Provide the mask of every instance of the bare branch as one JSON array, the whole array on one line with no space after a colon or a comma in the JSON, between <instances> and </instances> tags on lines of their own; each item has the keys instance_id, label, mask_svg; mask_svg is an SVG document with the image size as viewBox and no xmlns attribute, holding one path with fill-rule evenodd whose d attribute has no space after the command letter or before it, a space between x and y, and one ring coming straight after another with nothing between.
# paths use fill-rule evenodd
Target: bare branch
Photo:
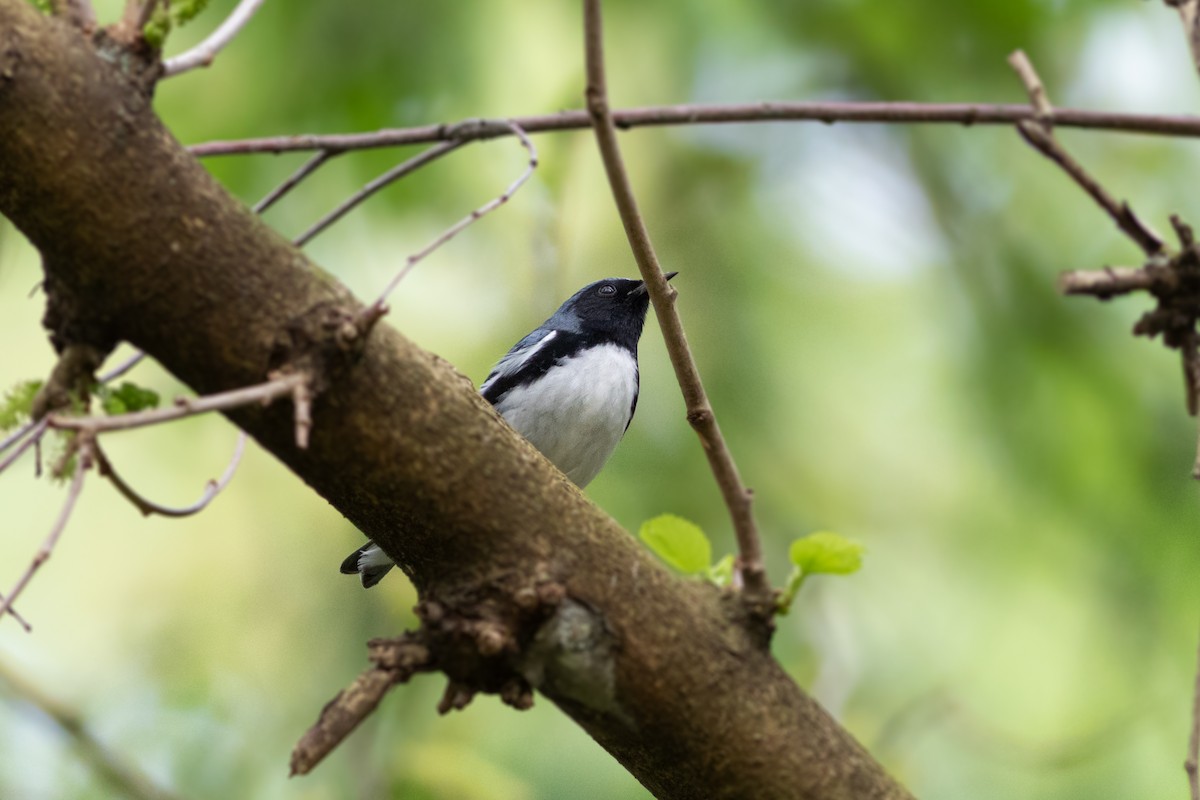
<instances>
[{"instance_id":1,"label":"bare branch","mask_svg":"<svg viewBox=\"0 0 1200 800\"><path fill-rule=\"evenodd\" d=\"M6 457L0 461L0 474L13 463L30 447L38 443L48 427L48 419L44 418L34 423L28 423L12 435L5 439L0 450L2 452L13 444L19 442L18 446Z\"/></svg>"},{"instance_id":2,"label":"bare branch","mask_svg":"<svg viewBox=\"0 0 1200 800\"><path fill-rule=\"evenodd\" d=\"M120 24L136 35L140 37L143 29L150 20L160 0L126 0L121 22Z\"/></svg>"},{"instance_id":3,"label":"bare branch","mask_svg":"<svg viewBox=\"0 0 1200 800\"><path fill-rule=\"evenodd\" d=\"M97 443L96 448L96 458L99 474L112 482L120 494L128 500L145 516L156 514L163 516L178 518L192 515L202 510L230 483L244 453L246 438L246 433L239 431L233 457L225 470L219 479L208 481L201 497L194 503L188 506L176 508L161 505L148 500L133 489L116 471Z\"/></svg>"},{"instance_id":4,"label":"bare branch","mask_svg":"<svg viewBox=\"0 0 1200 800\"><path fill-rule=\"evenodd\" d=\"M230 409L254 403L268 404L281 397L293 394L297 386L309 382L310 378L305 372L289 372L263 383L226 392L193 398L177 397L172 407L142 411L107 417L73 417L54 414L48 416L49 427L95 434L108 431L125 430L157 424L207 412Z\"/></svg>"},{"instance_id":5,"label":"bare branch","mask_svg":"<svg viewBox=\"0 0 1200 800\"><path fill-rule=\"evenodd\" d=\"M32 632L32 625L10 605L7 609L7 613L13 617L22 627L27 633ZM0 604L5 601L3 595L0 595Z\"/></svg>"},{"instance_id":6,"label":"bare branch","mask_svg":"<svg viewBox=\"0 0 1200 800\"><path fill-rule=\"evenodd\" d=\"M113 380L123 375L132 369L145 358L145 352L138 351L123 362L108 372L103 374L97 378L98 382L103 384Z\"/></svg>"},{"instance_id":7,"label":"bare branch","mask_svg":"<svg viewBox=\"0 0 1200 800\"><path fill-rule=\"evenodd\" d=\"M1008 61L1025 86L1030 99L1030 103L1036 115L1036 119L1044 125L1051 125L1054 112L1045 89L1031 62L1023 51L1017 49L1009 56Z\"/></svg>"},{"instance_id":8,"label":"bare branch","mask_svg":"<svg viewBox=\"0 0 1200 800\"><path fill-rule=\"evenodd\" d=\"M86 33L90 33L94 29L96 21L95 11L90 0L52 0L51 5L53 15L64 18L68 23Z\"/></svg>"},{"instance_id":9,"label":"bare branch","mask_svg":"<svg viewBox=\"0 0 1200 800\"><path fill-rule=\"evenodd\" d=\"M37 425L37 421L31 420L19 426L2 440L0 440L0 453L2 453L14 444L23 438Z\"/></svg>"},{"instance_id":10,"label":"bare branch","mask_svg":"<svg viewBox=\"0 0 1200 800\"><path fill-rule=\"evenodd\" d=\"M312 425L311 413L313 393L309 382L303 381L295 386L292 395L294 409L295 431L296 446L300 449L307 449Z\"/></svg>"},{"instance_id":11,"label":"bare branch","mask_svg":"<svg viewBox=\"0 0 1200 800\"><path fill-rule=\"evenodd\" d=\"M744 485L718 425L687 342L675 304L676 292L668 283L656 255L630 183L620 152L614 120L609 108L603 57L602 17L599 0L584 0L585 47L587 79L586 98L599 148L622 222L642 276L647 286L686 405L688 421L699 436L730 514L738 543L745 596L769 618L774 606L772 589L766 576L756 524L751 508L752 492Z\"/></svg>"},{"instance_id":12,"label":"bare branch","mask_svg":"<svg viewBox=\"0 0 1200 800\"><path fill-rule=\"evenodd\" d=\"M49 559L58 540L69 519L81 492L85 475L92 465L92 445L88 434L83 434L77 441L78 463L64 504L49 534L20 578L4 599L0 601L0 619L7 613L39 568Z\"/></svg>"},{"instance_id":13,"label":"bare branch","mask_svg":"<svg viewBox=\"0 0 1200 800\"><path fill-rule=\"evenodd\" d=\"M307 161L286 180L256 203L252 208L255 213L262 214L305 179L339 153L331 150L322 150Z\"/></svg>"},{"instance_id":14,"label":"bare branch","mask_svg":"<svg viewBox=\"0 0 1200 800\"><path fill-rule=\"evenodd\" d=\"M466 143L466 141L453 140L440 143L405 161L372 181L319 220L314 225L294 239L292 243L301 248L318 234L333 224L351 210L377 192L395 181L428 164Z\"/></svg>"},{"instance_id":15,"label":"bare branch","mask_svg":"<svg viewBox=\"0 0 1200 800\"><path fill-rule=\"evenodd\" d=\"M1051 106L1042 83L1028 58L1019 50L1008 59L1023 82L1035 108L1035 119L1021 119L1015 125L1024 139L1045 156L1057 164L1099 205L1105 210L1123 232L1132 239L1149 257L1164 250L1162 239L1137 217L1127 203L1117 201L1076 161L1062 147L1051 133L1050 122L1057 120L1057 114Z\"/></svg>"},{"instance_id":16,"label":"bare branch","mask_svg":"<svg viewBox=\"0 0 1200 800\"><path fill-rule=\"evenodd\" d=\"M262 5L265 0L241 0L237 7L214 32L193 48L178 56L163 61L163 77L170 77L196 68L209 66L220 51L231 42Z\"/></svg>"},{"instance_id":17,"label":"bare branch","mask_svg":"<svg viewBox=\"0 0 1200 800\"><path fill-rule=\"evenodd\" d=\"M735 104L685 104L612 110L613 121L618 128L712 124L777 122L863 123L989 125L1010 125L1036 116L1028 104L936 104L905 102L791 102L765 101ZM385 130L369 133L321 135L307 134L200 143L187 148L196 157L320 150L345 151L447 141L466 141L497 138L512 135L505 121L493 119ZM1200 115L1149 115L1065 108L1054 109L1054 122L1056 126L1180 137L1200 137ZM587 110L573 110L551 114L514 117L510 120L529 134L584 129L592 126Z\"/></svg>"},{"instance_id":18,"label":"bare branch","mask_svg":"<svg viewBox=\"0 0 1200 800\"><path fill-rule=\"evenodd\" d=\"M1185 35L1196 69L1200 72L1200 0L1165 0L1166 5L1175 7L1180 17L1184 30Z\"/></svg>"},{"instance_id":19,"label":"bare branch","mask_svg":"<svg viewBox=\"0 0 1200 800\"><path fill-rule=\"evenodd\" d=\"M1178 277L1175 272L1164 265L1150 266L1142 268L1118 267L1106 267L1101 270L1079 270L1066 272L1061 275L1058 282L1059 289L1066 295L1093 295L1101 299L1108 299L1114 296L1139 291L1168 291L1178 287Z\"/></svg>"},{"instance_id":20,"label":"bare branch","mask_svg":"<svg viewBox=\"0 0 1200 800\"><path fill-rule=\"evenodd\" d=\"M290 771L293 776L306 774L314 768L334 749L368 716L372 713L387 692L395 685L406 681L418 672L433 669L433 660L429 649L420 639L419 634L409 633L395 639L376 639L369 643L373 664L359 675L350 686L343 690L323 708L316 723L303 735L292 751Z\"/></svg>"},{"instance_id":21,"label":"bare branch","mask_svg":"<svg viewBox=\"0 0 1200 800\"><path fill-rule=\"evenodd\" d=\"M103 744L91 731L79 713L53 698L0 661L0 681L8 685L16 698L32 705L52 720L75 744L82 758L96 774L124 796L136 800L174 800L177 796L156 784L136 766L127 762Z\"/></svg>"},{"instance_id":22,"label":"bare branch","mask_svg":"<svg viewBox=\"0 0 1200 800\"><path fill-rule=\"evenodd\" d=\"M359 326L368 328L386 312L386 299L410 271L420 262L476 221L507 202L524 183L528 181L538 166L538 158L536 149L525 133L514 123L509 123L514 134L525 148L529 156L526 168L516 180L500 195L476 209L453 225L448 228L422 249L408 256L404 267L396 274L373 304L364 309L359 318Z\"/></svg>"}]
</instances>

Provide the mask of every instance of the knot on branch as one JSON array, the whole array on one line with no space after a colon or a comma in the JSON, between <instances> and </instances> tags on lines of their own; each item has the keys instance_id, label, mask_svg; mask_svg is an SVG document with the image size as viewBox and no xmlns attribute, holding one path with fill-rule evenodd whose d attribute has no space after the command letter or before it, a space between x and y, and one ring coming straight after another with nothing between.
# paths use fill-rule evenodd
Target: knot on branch
<instances>
[{"instance_id":1,"label":"knot on branch","mask_svg":"<svg viewBox=\"0 0 1200 800\"><path fill-rule=\"evenodd\" d=\"M1067 294L1084 294L1107 300L1115 296L1144 290L1156 299L1156 307L1144 313L1132 328L1135 335L1161 338L1164 345L1180 351L1184 372L1188 412L1195 417L1200 406L1200 358L1196 328L1200 315L1200 247L1195 240L1192 229L1177 216L1173 215L1171 221L1181 245L1178 252L1155 254L1140 268L1107 268L1097 271L1076 271L1064 273L1059 280L1060 289Z\"/></svg>"},{"instance_id":2,"label":"knot on branch","mask_svg":"<svg viewBox=\"0 0 1200 800\"><path fill-rule=\"evenodd\" d=\"M418 604L416 612L422 624L420 634L434 656L435 665L452 681L439 711L461 708L465 690L497 694L520 709L532 705L532 688L518 667L531 643L565 598L565 588L555 581L542 577L507 586L493 586L482 592L432 597Z\"/></svg>"},{"instance_id":3,"label":"knot on branch","mask_svg":"<svg viewBox=\"0 0 1200 800\"><path fill-rule=\"evenodd\" d=\"M566 588L539 570L533 577L491 585L482 590L429 592L416 608L421 628L394 638L373 638L368 644L370 667L323 708L317 721L294 747L291 762L292 775L308 773L374 710L390 688L420 672L441 671L450 679L438 707L439 714L465 708L478 692L498 694L504 702L522 711L532 706L534 684L523 669L531 661L526 652L536 650L538 638L565 602Z\"/></svg>"},{"instance_id":4,"label":"knot on branch","mask_svg":"<svg viewBox=\"0 0 1200 800\"><path fill-rule=\"evenodd\" d=\"M40 420L51 411L68 407L75 403L85 405L91 389L95 382L95 371L102 364L107 353L87 344L69 344L61 350L59 358L46 382L37 393L32 403L31 416L33 420Z\"/></svg>"}]
</instances>

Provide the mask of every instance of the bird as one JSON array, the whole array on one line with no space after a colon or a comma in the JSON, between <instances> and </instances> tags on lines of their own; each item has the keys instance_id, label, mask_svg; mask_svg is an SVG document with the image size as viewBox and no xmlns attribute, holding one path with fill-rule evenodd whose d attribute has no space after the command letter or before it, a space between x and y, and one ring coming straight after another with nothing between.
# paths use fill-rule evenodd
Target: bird
<instances>
[{"instance_id":1,"label":"bird","mask_svg":"<svg viewBox=\"0 0 1200 800\"><path fill-rule=\"evenodd\" d=\"M480 387L480 393L518 433L522 435L580 488L587 486L603 468L632 421L639 395L638 345L650 301L644 281L624 278L607 278L587 284L565 301L549 318L521 339L498 361ZM345 558L339 570L344 574L359 575L364 588L375 586L395 564L374 542L368 542ZM671 272L664 275L668 281L679 273Z\"/></svg>"}]
</instances>

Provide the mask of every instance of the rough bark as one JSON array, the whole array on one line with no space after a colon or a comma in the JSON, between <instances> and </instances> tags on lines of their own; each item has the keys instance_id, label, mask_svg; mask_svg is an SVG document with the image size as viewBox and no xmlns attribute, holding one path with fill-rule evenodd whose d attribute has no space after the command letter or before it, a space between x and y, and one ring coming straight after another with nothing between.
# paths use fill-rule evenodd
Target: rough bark
<instances>
[{"instance_id":1,"label":"rough bark","mask_svg":"<svg viewBox=\"0 0 1200 800\"><path fill-rule=\"evenodd\" d=\"M82 342L102 349L121 339L144 349L199 394L260 382L271 369L295 363L320 373L310 446L297 450L287 403L238 411L229 416L401 563L424 597L426 619L451 615L520 619L499 638L503 667L533 682L657 795L666 798L892 798L908 796L867 753L783 672L764 646L745 632L735 602L708 585L674 578L507 426L452 367L382 323L352 348L339 338L361 305L347 290L230 197L174 139L153 113L136 60L97 55L97 45L66 25L38 14L25 0L0 0L0 209L44 255L49 323L56 346ZM529 617L528 589L559 586L564 599L540 617ZM477 664L458 663L449 639L439 665L479 684Z\"/></svg>"}]
</instances>

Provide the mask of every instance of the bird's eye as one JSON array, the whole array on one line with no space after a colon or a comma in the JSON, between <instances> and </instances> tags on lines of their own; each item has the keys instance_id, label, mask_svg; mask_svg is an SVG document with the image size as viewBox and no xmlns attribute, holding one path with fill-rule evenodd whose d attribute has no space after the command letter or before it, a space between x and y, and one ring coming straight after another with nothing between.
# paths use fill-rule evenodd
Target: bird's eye
<instances>
[{"instance_id":1,"label":"bird's eye","mask_svg":"<svg viewBox=\"0 0 1200 800\"><path fill-rule=\"evenodd\" d=\"M599 287L598 292L600 295L609 296L615 294L616 289L613 285L609 284L605 284Z\"/></svg>"}]
</instances>

